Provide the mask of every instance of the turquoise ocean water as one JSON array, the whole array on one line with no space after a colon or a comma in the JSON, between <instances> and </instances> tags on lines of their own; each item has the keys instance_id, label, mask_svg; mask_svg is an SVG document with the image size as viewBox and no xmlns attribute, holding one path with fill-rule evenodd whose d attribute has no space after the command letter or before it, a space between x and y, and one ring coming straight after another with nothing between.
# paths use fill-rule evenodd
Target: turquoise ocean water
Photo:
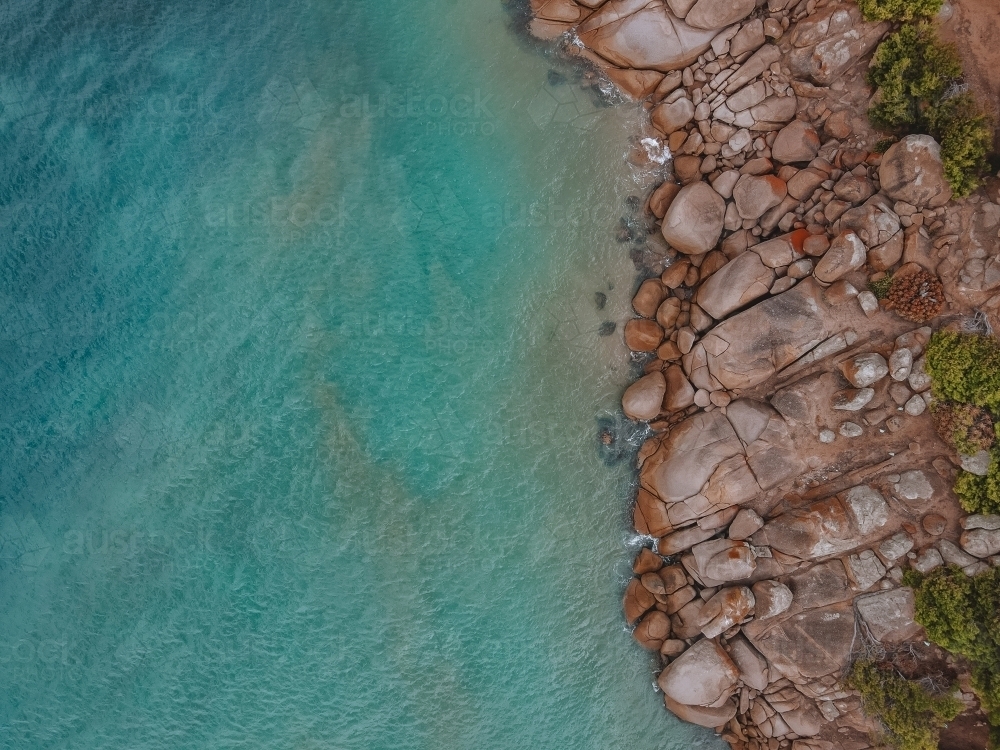
<instances>
[{"instance_id":1,"label":"turquoise ocean water","mask_svg":"<svg viewBox=\"0 0 1000 750\"><path fill-rule=\"evenodd\" d=\"M549 72L553 63L518 39L500 2L272 2L12 1L1 10L0 133L4 165L0 190L0 747L126 749L682 748L718 745L711 735L669 719L652 687L652 661L625 632L619 600L629 573L629 465L598 450L598 425L615 423L619 395L630 374L619 334L636 276L616 224L643 179L622 160L639 118L633 107L604 107ZM605 321L618 322L618 335L598 336Z\"/></svg>"}]
</instances>

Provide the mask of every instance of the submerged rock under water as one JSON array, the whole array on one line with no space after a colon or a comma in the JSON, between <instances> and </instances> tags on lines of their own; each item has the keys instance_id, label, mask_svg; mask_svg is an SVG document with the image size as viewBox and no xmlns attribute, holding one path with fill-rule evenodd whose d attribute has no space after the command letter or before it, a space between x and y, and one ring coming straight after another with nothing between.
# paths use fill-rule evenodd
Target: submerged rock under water
<instances>
[{"instance_id":1,"label":"submerged rock under water","mask_svg":"<svg viewBox=\"0 0 1000 750\"><path fill-rule=\"evenodd\" d=\"M648 427L631 421L626 418L621 413L613 416L609 415L598 417L597 422L597 449L602 461L609 466L617 464L625 460L632 460L648 433Z\"/></svg>"}]
</instances>

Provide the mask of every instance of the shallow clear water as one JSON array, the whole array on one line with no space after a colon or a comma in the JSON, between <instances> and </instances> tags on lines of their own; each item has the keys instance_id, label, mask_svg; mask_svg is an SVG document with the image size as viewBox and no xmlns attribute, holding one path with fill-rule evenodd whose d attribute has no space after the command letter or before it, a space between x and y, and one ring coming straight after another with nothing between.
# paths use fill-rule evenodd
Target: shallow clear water
<instances>
[{"instance_id":1,"label":"shallow clear water","mask_svg":"<svg viewBox=\"0 0 1000 750\"><path fill-rule=\"evenodd\" d=\"M498 1L112 3L76 1L8 3L0 27L0 132L5 158L0 184L0 617L0 748L686 748L719 742L668 717L652 688L652 663L624 631L619 599L629 572L629 461L604 462L596 440L599 419L613 420L628 371L620 336L598 337L601 322L625 320L636 273L614 233L626 197L640 189L622 158L638 117L633 108L599 108L579 89L547 79L550 61L517 40Z\"/></svg>"}]
</instances>

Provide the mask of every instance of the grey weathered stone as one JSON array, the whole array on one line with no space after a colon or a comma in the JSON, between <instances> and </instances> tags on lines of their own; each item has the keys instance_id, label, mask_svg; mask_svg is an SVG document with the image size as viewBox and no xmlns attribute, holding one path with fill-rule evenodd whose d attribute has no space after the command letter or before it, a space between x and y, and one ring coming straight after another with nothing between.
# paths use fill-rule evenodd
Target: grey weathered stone
<instances>
[{"instance_id":1,"label":"grey weathered stone","mask_svg":"<svg viewBox=\"0 0 1000 750\"><path fill-rule=\"evenodd\" d=\"M914 599L913 591L908 588L897 588L891 590L865 595L855 600L855 605L859 614L868 627L870 633L878 641L897 643L912 637L921 630L921 626L915 622Z\"/></svg>"},{"instance_id":2,"label":"grey weathered stone","mask_svg":"<svg viewBox=\"0 0 1000 750\"><path fill-rule=\"evenodd\" d=\"M858 411L862 409L870 403L874 396L874 390L870 388L863 388L859 389L848 389L838 394L833 404L834 410L851 411Z\"/></svg>"},{"instance_id":3,"label":"grey weathered stone","mask_svg":"<svg viewBox=\"0 0 1000 750\"><path fill-rule=\"evenodd\" d=\"M757 620L744 626L743 631L750 642L762 653L781 676L796 680L816 678L837 672L848 664L855 633L855 616L850 604L843 602L827 607L809 610L789 617ZM771 674L772 681L778 675Z\"/></svg>"},{"instance_id":4,"label":"grey weathered stone","mask_svg":"<svg viewBox=\"0 0 1000 750\"><path fill-rule=\"evenodd\" d=\"M867 259L867 249L857 234L851 231L841 233L831 244L829 249L817 263L814 273L817 279L825 283L831 283L839 279L846 274L861 267Z\"/></svg>"},{"instance_id":5,"label":"grey weathered stone","mask_svg":"<svg viewBox=\"0 0 1000 750\"><path fill-rule=\"evenodd\" d=\"M929 573L936 568L940 568L944 563L944 559L938 551L933 547L929 547L917 555L917 559L913 561L913 568L922 573Z\"/></svg>"},{"instance_id":6,"label":"grey weathered stone","mask_svg":"<svg viewBox=\"0 0 1000 750\"><path fill-rule=\"evenodd\" d=\"M784 612L791 606L793 599L793 594L787 586L777 581L771 580L764 580L753 584L752 588L755 598L755 615L757 620L764 620L778 615Z\"/></svg>"},{"instance_id":7,"label":"grey weathered stone","mask_svg":"<svg viewBox=\"0 0 1000 750\"><path fill-rule=\"evenodd\" d=\"M909 135L890 147L883 156L879 169L881 188L891 200L904 201L918 208L942 206L951 198L951 189L944 174L938 143L929 135Z\"/></svg>"},{"instance_id":8,"label":"grey weathered stone","mask_svg":"<svg viewBox=\"0 0 1000 750\"><path fill-rule=\"evenodd\" d=\"M863 353L855 356L843 362L839 366L840 371L854 388L866 388L873 385L889 374L889 367L884 357L877 353Z\"/></svg>"},{"instance_id":9,"label":"grey weathered stone","mask_svg":"<svg viewBox=\"0 0 1000 750\"><path fill-rule=\"evenodd\" d=\"M809 609L826 606L838 602L850 599L853 595L844 564L838 559L835 559L816 564L803 571L795 572L788 580L788 585L798 606L804 609Z\"/></svg>"},{"instance_id":10,"label":"grey weathered stone","mask_svg":"<svg viewBox=\"0 0 1000 750\"><path fill-rule=\"evenodd\" d=\"M889 360L889 373L893 380L901 382L906 380L909 376L912 369L913 361L913 356L910 350L906 348L897 348L892 353Z\"/></svg>"},{"instance_id":11,"label":"grey weathered stone","mask_svg":"<svg viewBox=\"0 0 1000 750\"><path fill-rule=\"evenodd\" d=\"M945 563L964 568L977 562L977 559L967 554L954 544L946 540L942 539L937 544L938 548Z\"/></svg>"},{"instance_id":12,"label":"grey weathered stone","mask_svg":"<svg viewBox=\"0 0 1000 750\"><path fill-rule=\"evenodd\" d=\"M912 563L912 567L918 571L925 574L938 567L944 564L943 558L938 550L933 547L929 547L922 551Z\"/></svg>"},{"instance_id":13,"label":"grey weathered stone","mask_svg":"<svg viewBox=\"0 0 1000 750\"><path fill-rule=\"evenodd\" d=\"M925 358L921 356L914 362L913 367L907 381L911 389L918 393L924 392L931 387L931 379L925 368L926 362Z\"/></svg>"},{"instance_id":14,"label":"grey weathered stone","mask_svg":"<svg viewBox=\"0 0 1000 750\"><path fill-rule=\"evenodd\" d=\"M840 219L842 231L849 230L855 232L867 246L872 247L878 246L887 242L900 231L900 219L893 211L891 202L881 195L871 197L864 205L846 211Z\"/></svg>"},{"instance_id":15,"label":"grey weathered stone","mask_svg":"<svg viewBox=\"0 0 1000 750\"><path fill-rule=\"evenodd\" d=\"M899 480L893 484L893 492L902 499L910 501L923 501L930 500L933 494L933 488L925 473L921 470L909 470L901 474Z\"/></svg>"},{"instance_id":16,"label":"grey weathered stone","mask_svg":"<svg viewBox=\"0 0 1000 750\"><path fill-rule=\"evenodd\" d=\"M907 415L915 417L923 414L926 409L926 400L919 395L915 395L907 401L904 406L904 410Z\"/></svg>"},{"instance_id":17,"label":"grey weathered stone","mask_svg":"<svg viewBox=\"0 0 1000 750\"><path fill-rule=\"evenodd\" d=\"M987 476L989 472L989 467L992 459L990 451L982 450L973 455L960 455L960 460L962 469L978 476Z\"/></svg>"},{"instance_id":18,"label":"grey weathered stone","mask_svg":"<svg viewBox=\"0 0 1000 750\"><path fill-rule=\"evenodd\" d=\"M788 511L767 523L752 539L754 544L767 545L785 554L802 559L811 559L848 552L865 545L885 527L889 518L888 505L878 491L865 485L861 485L830 498Z\"/></svg>"},{"instance_id":19,"label":"grey weathered stone","mask_svg":"<svg viewBox=\"0 0 1000 750\"><path fill-rule=\"evenodd\" d=\"M899 532L883 542L879 545L879 552L888 562L892 563L904 557L913 547L914 541L906 532Z\"/></svg>"},{"instance_id":20,"label":"grey weathered stone","mask_svg":"<svg viewBox=\"0 0 1000 750\"><path fill-rule=\"evenodd\" d=\"M864 290L858 294L858 300L861 307L866 316L870 317L879 311L879 304L877 299L874 294L869 290Z\"/></svg>"},{"instance_id":21,"label":"grey weathered stone","mask_svg":"<svg viewBox=\"0 0 1000 750\"><path fill-rule=\"evenodd\" d=\"M960 538L960 546L967 553L977 558L983 559L1000 553L1000 529L987 529L977 528L963 531Z\"/></svg>"},{"instance_id":22,"label":"grey weathered stone","mask_svg":"<svg viewBox=\"0 0 1000 750\"><path fill-rule=\"evenodd\" d=\"M846 70L873 49L890 27L888 23L865 23L857 7L853 6L836 6L831 10L825 10L809 16L798 23L791 38L792 49L788 57L788 63L794 76L810 79L819 85L826 85L838 79Z\"/></svg>"},{"instance_id":23,"label":"grey weathered stone","mask_svg":"<svg viewBox=\"0 0 1000 750\"><path fill-rule=\"evenodd\" d=\"M848 421L841 424L839 430L841 435L848 438L855 438L860 437L863 433L863 428L859 425L853 422Z\"/></svg>"},{"instance_id":24,"label":"grey weathered stone","mask_svg":"<svg viewBox=\"0 0 1000 750\"><path fill-rule=\"evenodd\" d=\"M884 527L889 519L889 508L882 494L877 490L867 485L859 485L849 489L843 493L845 505L852 516L859 532L863 535L867 535Z\"/></svg>"},{"instance_id":25,"label":"grey weathered stone","mask_svg":"<svg viewBox=\"0 0 1000 750\"><path fill-rule=\"evenodd\" d=\"M973 529L982 529L993 530L1000 529L1000 515L988 514L975 514L964 517L960 521L961 527L966 530Z\"/></svg>"},{"instance_id":26,"label":"grey weathered stone","mask_svg":"<svg viewBox=\"0 0 1000 750\"><path fill-rule=\"evenodd\" d=\"M885 577L886 569L879 559L872 550L866 550L858 554L852 554L847 559L847 568L858 590L863 591L869 589Z\"/></svg>"}]
</instances>

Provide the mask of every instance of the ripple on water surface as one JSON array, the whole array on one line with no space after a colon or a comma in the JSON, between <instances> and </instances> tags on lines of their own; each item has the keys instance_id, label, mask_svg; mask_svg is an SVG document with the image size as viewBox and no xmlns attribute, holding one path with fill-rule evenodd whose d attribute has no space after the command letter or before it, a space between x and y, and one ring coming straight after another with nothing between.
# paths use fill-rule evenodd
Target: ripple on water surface
<instances>
[{"instance_id":1,"label":"ripple on water surface","mask_svg":"<svg viewBox=\"0 0 1000 750\"><path fill-rule=\"evenodd\" d=\"M685 748L719 741L666 716L652 687L652 664L623 631L619 600L628 572L629 452L600 446L600 428L637 443L616 408L629 368L619 336L635 280L627 249L614 235L636 184L621 158L638 113L602 105L510 34L501 4L236 2L119 5L77 0L70 4L19 3L5 10L0 122L9 158L2 185L7 244L0 282L0 397L4 407L0 438L0 748Z\"/></svg>"}]
</instances>

